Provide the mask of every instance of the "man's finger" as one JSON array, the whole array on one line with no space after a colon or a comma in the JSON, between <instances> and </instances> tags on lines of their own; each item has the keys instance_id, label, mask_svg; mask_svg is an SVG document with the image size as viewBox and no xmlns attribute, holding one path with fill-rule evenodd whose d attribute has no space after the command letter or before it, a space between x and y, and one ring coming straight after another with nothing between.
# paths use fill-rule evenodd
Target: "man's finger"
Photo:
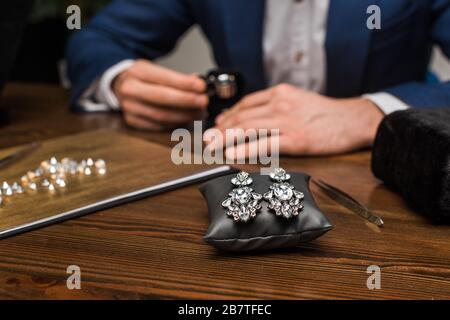
<instances>
[{"instance_id":1,"label":"man's finger","mask_svg":"<svg viewBox=\"0 0 450 320\"><path fill-rule=\"evenodd\" d=\"M285 137L282 135L280 136L277 135L273 136L268 136L260 137L259 139L226 148L225 152L225 156L227 159L236 161L240 160L251 159L255 161L264 157L278 157L280 153L285 153L286 147Z\"/></svg>"},{"instance_id":2,"label":"man's finger","mask_svg":"<svg viewBox=\"0 0 450 320\"><path fill-rule=\"evenodd\" d=\"M130 80L123 84L120 91L122 97L142 100L149 104L158 105L162 105L171 107L205 109L208 104L208 98L206 95L183 91L159 85L150 84L136 80Z\"/></svg>"},{"instance_id":3,"label":"man's finger","mask_svg":"<svg viewBox=\"0 0 450 320\"><path fill-rule=\"evenodd\" d=\"M264 90L249 94L242 99L235 105L236 109L245 108L249 108L268 103L271 99L272 95L272 91L271 89L267 89L265 90Z\"/></svg>"},{"instance_id":4,"label":"man's finger","mask_svg":"<svg viewBox=\"0 0 450 320\"><path fill-rule=\"evenodd\" d=\"M271 158L279 156L280 154L291 155L308 155L309 153L306 145L300 140L292 140L291 136L282 134L278 136L270 136L261 138L247 143L229 147L225 151L225 156L227 159L235 161L249 159L253 159L257 160L256 156L260 158L270 156Z\"/></svg>"},{"instance_id":5,"label":"man's finger","mask_svg":"<svg viewBox=\"0 0 450 320\"><path fill-rule=\"evenodd\" d=\"M256 134L257 137L261 132L257 130L263 129L267 130L267 134L280 134L281 130L280 129L283 124L282 119L267 117L250 120L239 124L239 126L225 128L225 127L218 126L214 127L220 131L222 137L231 136L235 136L237 140L242 142L250 136ZM213 150L217 149L224 146L225 142L227 145L235 143L231 141L222 142L217 139L212 139L207 147Z\"/></svg>"},{"instance_id":6,"label":"man's finger","mask_svg":"<svg viewBox=\"0 0 450 320\"><path fill-rule=\"evenodd\" d=\"M204 115L204 110L177 110L164 107L153 106L148 104L143 103L139 101L133 100L125 100L122 104L123 111L140 117L149 119L154 122L162 124L182 124L198 119L202 119Z\"/></svg>"},{"instance_id":7,"label":"man's finger","mask_svg":"<svg viewBox=\"0 0 450 320\"><path fill-rule=\"evenodd\" d=\"M270 103L266 105L263 105L256 108L247 109L242 111L238 112L231 113L225 117L223 121L218 124L218 127L226 128L229 127L238 126L242 123L257 118L273 116L273 111L270 107Z\"/></svg>"},{"instance_id":8,"label":"man's finger","mask_svg":"<svg viewBox=\"0 0 450 320\"><path fill-rule=\"evenodd\" d=\"M265 89L267 90L260 91L247 95L231 108L227 111L223 113L216 118L216 123L220 124L223 121L227 118L242 110L243 109L247 109L259 106L270 102L272 95L271 89Z\"/></svg>"},{"instance_id":9,"label":"man's finger","mask_svg":"<svg viewBox=\"0 0 450 320\"><path fill-rule=\"evenodd\" d=\"M205 92L206 88L206 83L196 75L186 75L157 65L146 61L140 61L136 63L133 69L134 74L141 80L146 82L153 83L174 88L185 91L192 91L197 93L201 93Z\"/></svg>"},{"instance_id":10,"label":"man's finger","mask_svg":"<svg viewBox=\"0 0 450 320\"><path fill-rule=\"evenodd\" d=\"M252 129L258 130L261 129L282 129L283 125L283 120L279 117L271 115L267 115L269 116L264 116L256 118L249 119L241 122L235 126L229 127L224 127L220 125L215 127L224 132L228 129L232 130L241 129L245 130Z\"/></svg>"}]
</instances>

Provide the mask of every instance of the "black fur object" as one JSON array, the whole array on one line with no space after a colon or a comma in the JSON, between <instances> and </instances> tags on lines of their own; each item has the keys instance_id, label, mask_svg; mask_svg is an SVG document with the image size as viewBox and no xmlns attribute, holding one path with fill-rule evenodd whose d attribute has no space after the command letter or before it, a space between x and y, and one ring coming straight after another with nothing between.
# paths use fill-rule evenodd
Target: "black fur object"
<instances>
[{"instance_id":1,"label":"black fur object","mask_svg":"<svg viewBox=\"0 0 450 320\"><path fill-rule=\"evenodd\" d=\"M372 169L375 176L384 181L386 185L400 193L411 207L424 214L437 222L450 223L450 108L430 109L412 109L393 113L385 117L379 128L373 149L372 162Z\"/></svg>"}]
</instances>

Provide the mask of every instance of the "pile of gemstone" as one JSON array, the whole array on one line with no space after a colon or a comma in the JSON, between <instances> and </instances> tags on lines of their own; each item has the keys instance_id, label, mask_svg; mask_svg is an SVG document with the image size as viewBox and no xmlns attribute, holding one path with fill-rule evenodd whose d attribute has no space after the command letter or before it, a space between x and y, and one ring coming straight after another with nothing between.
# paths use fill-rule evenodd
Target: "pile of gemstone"
<instances>
[{"instance_id":1,"label":"pile of gemstone","mask_svg":"<svg viewBox=\"0 0 450 320\"><path fill-rule=\"evenodd\" d=\"M53 156L51 159L43 161L37 169L29 171L20 178L20 182L16 181L11 183L4 181L0 186L0 207L3 203L3 199L17 195L36 192L41 190L53 193L60 189L64 189L67 185L71 176L81 176L106 175L106 162L102 159L95 160L91 158L85 159L79 162L69 158L64 158L59 161Z\"/></svg>"}]
</instances>

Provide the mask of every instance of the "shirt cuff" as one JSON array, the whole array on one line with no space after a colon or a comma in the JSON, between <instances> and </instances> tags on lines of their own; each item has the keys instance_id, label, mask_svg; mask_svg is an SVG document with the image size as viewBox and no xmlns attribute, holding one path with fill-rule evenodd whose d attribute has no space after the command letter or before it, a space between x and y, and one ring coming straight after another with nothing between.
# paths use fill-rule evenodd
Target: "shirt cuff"
<instances>
[{"instance_id":1,"label":"shirt cuff","mask_svg":"<svg viewBox=\"0 0 450 320\"><path fill-rule=\"evenodd\" d=\"M131 66L134 62L134 60L123 60L106 70L98 80L94 81L81 97L78 104L87 112L117 110L121 108L118 100L112 89L112 83L116 76Z\"/></svg>"},{"instance_id":2,"label":"shirt cuff","mask_svg":"<svg viewBox=\"0 0 450 320\"><path fill-rule=\"evenodd\" d=\"M362 96L362 97L367 99L374 103L385 115L387 115L396 111L409 109L411 107L396 97L388 93L382 92L378 93L370 94L366 94Z\"/></svg>"}]
</instances>

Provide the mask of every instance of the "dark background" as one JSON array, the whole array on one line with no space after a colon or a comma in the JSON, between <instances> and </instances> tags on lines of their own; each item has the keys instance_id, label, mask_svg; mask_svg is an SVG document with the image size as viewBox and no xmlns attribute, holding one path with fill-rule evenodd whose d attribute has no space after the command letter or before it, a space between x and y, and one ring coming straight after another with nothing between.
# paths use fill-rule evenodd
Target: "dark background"
<instances>
[{"instance_id":1,"label":"dark background","mask_svg":"<svg viewBox=\"0 0 450 320\"><path fill-rule=\"evenodd\" d=\"M17 82L30 82L61 83L61 69L64 69L63 61L66 42L72 33L77 31L66 29L66 21L69 16L66 12L68 6L73 5L79 5L81 9L82 25L100 9L111 0L35 0L29 19L29 23L25 27L15 62L12 68L9 80Z\"/></svg>"}]
</instances>

